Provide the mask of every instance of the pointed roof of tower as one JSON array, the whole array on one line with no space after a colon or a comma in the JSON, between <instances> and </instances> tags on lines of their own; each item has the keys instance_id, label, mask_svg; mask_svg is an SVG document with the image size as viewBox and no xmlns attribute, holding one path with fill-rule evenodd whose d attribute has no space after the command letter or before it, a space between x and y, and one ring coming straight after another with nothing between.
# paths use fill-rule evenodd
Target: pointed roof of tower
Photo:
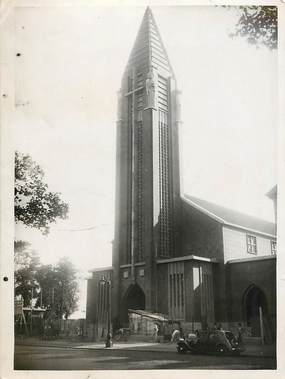
<instances>
[{"instance_id":1,"label":"pointed roof of tower","mask_svg":"<svg viewBox=\"0 0 285 379\"><path fill-rule=\"evenodd\" d=\"M151 66L159 68L168 71L170 75L174 76L174 74L167 54L163 43L156 23L150 7L147 7L132 50L128 61L127 68L131 66L135 66L146 67L150 68Z\"/></svg>"}]
</instances>

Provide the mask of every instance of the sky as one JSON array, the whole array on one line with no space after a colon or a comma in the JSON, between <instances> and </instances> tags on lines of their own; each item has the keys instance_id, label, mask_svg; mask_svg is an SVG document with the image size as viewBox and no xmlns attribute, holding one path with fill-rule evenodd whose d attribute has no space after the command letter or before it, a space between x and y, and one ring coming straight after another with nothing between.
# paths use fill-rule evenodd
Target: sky
<instances>
[{"instance_id":1,"label":"sky","mask_svg":"<svg viewBox=\"0 0 285 379\"><path fill-rule=\"evenodd\" d=\"M28 7L16 9L15 41L16 51L22 53L15 61L15 108L13 124L13 144L18 151L30 154L44 169L50 190L60 192L62 197L70 206L69 218L52 225L49 236L43 236L41 232L16 225L16 238L30 241L39 254L43 263L56 263L60 257L68 256L84 278L89 269L110 265L114 224L115 156L117 92L120 87L121 78L145 9L141 7L58 7ZM277 146L277 52L251 46L243 39L229 37L237 18L235 11L217 7L164 7L160 6L152 9L177 79L178 87L182 92L182 124L180 132L180 147L182 192L238 210L270 221L274 219L272 202L264 195L276 184L277 176L276 152ZM86 286L81 285L83 300Z\"/></svg>"}]
</instances>

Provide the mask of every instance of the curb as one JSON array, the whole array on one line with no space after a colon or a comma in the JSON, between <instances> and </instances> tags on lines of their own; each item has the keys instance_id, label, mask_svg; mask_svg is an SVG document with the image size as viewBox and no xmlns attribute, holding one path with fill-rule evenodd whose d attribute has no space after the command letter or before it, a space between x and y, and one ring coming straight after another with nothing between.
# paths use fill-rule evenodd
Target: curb
<instances>
[{"instance_id":1,"label":"curb","mask_svg":"<svg viewBox=\"0 0 285 379\"><path fill-rule=\"evenodd\" d=\"M15 344L15 346L30 346L37 347L58 348L66 349L87 350L96 350L94 351L103 350L124 351L133 352L131 351L148 352L170 353L176 353L176 350L168 350L150 349L152 348L147 349L143 349L139 347L127 348L107 348L103 346L101 347L82 347L62 345L53 345L35 344L21 343L19 344ZM252 354L242 353L237 357L242 357L273 358L277 358L273 355L263 354Z\"/></svg>"}]
</instances>

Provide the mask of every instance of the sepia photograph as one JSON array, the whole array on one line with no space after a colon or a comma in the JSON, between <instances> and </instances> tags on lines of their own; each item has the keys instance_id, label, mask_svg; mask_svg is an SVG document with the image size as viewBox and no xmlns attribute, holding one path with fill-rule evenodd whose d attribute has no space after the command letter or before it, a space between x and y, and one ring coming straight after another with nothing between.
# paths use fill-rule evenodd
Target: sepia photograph
<instances>
[{"instance_id":1,"label":"sepia photograph","mask_svg":"<svg viewBox=\"0 0 285 379\"><path fill-rule=\"evenodd\" d=\"M13 297L9 301L14 304L13 333L13 371L38 370L276 370L277 312L276 260L277 254L278 131L278 7L274 5L169 5L147 4L107 6L77 1L71 4L19 5L13 8L13 95L2 92L2 102L10 101L13 107L9 127L14 179L14 264Z\"/></svg>"}]
</instances>

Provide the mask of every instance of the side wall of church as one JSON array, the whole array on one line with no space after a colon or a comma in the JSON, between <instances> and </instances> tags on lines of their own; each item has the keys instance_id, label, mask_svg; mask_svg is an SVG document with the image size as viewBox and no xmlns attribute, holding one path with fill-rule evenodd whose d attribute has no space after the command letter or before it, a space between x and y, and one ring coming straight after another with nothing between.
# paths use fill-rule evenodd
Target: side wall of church
<instances>
[{"instance_id":1,"label":"side wall of church","mask_svg":"<svg viewBox=\"0 0 285 379\"><path fill-rule=\"evenodd\" d=\"M245 304L245 297L247 290L254 286L258 287L265 295L267 306L267 310L272 330L276 331L276 258L272 257L271 259L253 260L252 261L229 263L226 265L227 275L228 300L229 316L229 322L236 324L239 322L246 323Z\"/></svg>"},{"instance_id":2,"label":"side wall of church","mask_svg":"<svg viewBox=\"0 0 285 379\"><path fill-rule=\"evenodd\" d=\"M98 282L93 278L87 280L87 296L86 315L86 319L90 322L94 321L96 317L96 312L97 296L97 290Z\"/></svg>"},{"instance_id":3,"label":"side wall of church","mask_svg":"<svg viewBox=\"0 0 285 379\"><path fill-rule=\"evenodd\" d=\"M167 314L169 313L168 304L168 295L169 291L168 284L168 265L166 264L161 264L163 265L159 265L157 272L157 303L158 311L161 313Z\"/></svg>"},{"instance_id":4,"label":"side wall of church","mask_svg":"<svg viewBox=\"0 0 285 379\"><path fill-rule=\"evenodd\" d=\"M272 237L269 237L252 232L247 232L243 230L227 226L223 227L224 248L224 252L225 264L228 260L235 259L242 259L251 258L254 256L264 256L272 254L271 247L271 241L276 241L276 238ZM256 254L249 254L247 247L247 235L255 236L256 240L256 246L257 250Z\"/></svg>"},{"instance_id":5,"label":"side wall of church","mask_svg":"<svg viewBox=\"0 0 285 379\"><path fill-rule=\"evenodd\" d=\"M182 200L182 212L181 235L182 241L181 256L188 255L194 255L209 258L215 258L217 261L213 268L214 289L215 309L215 322L226 322L228 318L227 314L226 299L226 293L225 272L223 246L223 236L222 225L188 204Z\"/></svg>"},{"instance_id":6,"label":"side wall of church","mask_svg":"<svg viewBox=\"0 0 285 379\"><path fill-rule=\"evenodd\" d=\"M201 212L188 204L182 201L182 250L180 255L194 255L209 258L215 258L218 260L223 260L223 237L221 224Z\"/></svg>"}]
</instances>

